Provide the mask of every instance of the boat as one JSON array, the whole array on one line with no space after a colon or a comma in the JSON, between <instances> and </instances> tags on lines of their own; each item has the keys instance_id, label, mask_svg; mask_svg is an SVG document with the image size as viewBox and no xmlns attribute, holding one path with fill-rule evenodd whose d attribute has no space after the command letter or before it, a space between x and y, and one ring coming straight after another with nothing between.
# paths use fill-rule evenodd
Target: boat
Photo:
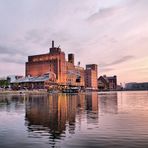
<instances>
[{"instance_id":1,"label":"boat","mask_svg":"<svg viewBox=\"0 0 148 148\"><path fill-rule=\"evenodd\" d=\"M51 94L56 94L61 92L58 90L49 90L48 93Z\"/></svg>"},{"instance_id":2,"label":"boat","mask_svg":"<svg viewBox=\"0 0 148 148\"><path fill-rule=\"evenodd\" d=\"M81 89L78 87L71 87L69 88L64 89L63 88L62 93L79 93Z\"/></svg>"}]
</instances>

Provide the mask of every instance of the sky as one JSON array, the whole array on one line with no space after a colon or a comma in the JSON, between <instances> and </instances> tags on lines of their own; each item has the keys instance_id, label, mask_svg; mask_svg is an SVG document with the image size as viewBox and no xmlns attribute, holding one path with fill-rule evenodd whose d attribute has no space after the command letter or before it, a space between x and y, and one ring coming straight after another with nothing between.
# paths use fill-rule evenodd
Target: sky
<instances>
[{"instance_id":1,"label":"sky","mask_svg":"<svg viewBox=\"0 0 148 148\"><path fill-rule=\"evenodd\" d=\"M105 74L109 76L114 75L118 75L118 83L135 82L143 82L148 81L148 0L12 0L0 0L0 76L14 75L25 75L25 63L29 55L33 55L47 53L51 45L51 41L55 40L55 45L60 47L66 54L71 53L75 53L75 65L79 61L81 62L81 66L85 66L87 64L98 64L98 70L99 76Z\"/></svg>"}]
</instances>

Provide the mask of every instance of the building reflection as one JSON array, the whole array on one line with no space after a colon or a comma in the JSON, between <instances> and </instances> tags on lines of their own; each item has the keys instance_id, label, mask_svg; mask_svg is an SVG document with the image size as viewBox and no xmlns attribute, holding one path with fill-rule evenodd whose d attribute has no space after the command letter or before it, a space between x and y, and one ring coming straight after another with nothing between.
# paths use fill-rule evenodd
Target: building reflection
<instances>
[{"instance_id":1,"label":"building reflection","mask_svg":"<svg viewBox=\"0 0 148 148\"><path fill-rule=\"evenodd\" d=\"M8 111L6 112L16 111L14 112L19 112L19 113L24 109L22 107L24 103L25 97L22 95L3 95L1 96L0 97L0 111L3 110Z\"/></svg>"},{"instance_id":2,"label":"building reflection","mask_svg":"<svg viewBox=\"0 0 148 148\"><path fill-rule=\"evenodd\" d=\"M98 97L97 93L92 93L87 95L81 94L57 94L46 96L29 96L26 100L26 123L29 132L44 131L49 134L49 138L51 142L56 141L56 139L59 139L66 135L67 131L70 134L74 134L76 129L76 121L78 125L82 123L81 122L83 114L87 114L87 117L88 123L98 122Z\"/></svg>"},{"instance_id":3,"label":"building reflection","mask_svg":"<svg viewBox=\"0 0 148 148\"><path fill-rule=\"evenodd\" d=\"M87 117L87 122L89 123L93 123L98 122L98 94L96 93L90 93L92 94L87 94L86 97L86 103Z\"/></svg>"},{"instance_id":4,"label":"building reflection","mask_svg":"<svg viewBox=\"0 0 148 148\"><path fill-rule=\"evenodd\" d=\"M39 130L40 126L47 127L48 127L48 130L51 135L51 138L56 138L56 139L60 138L60 136L66 129L67 121L69 125L73 125L70 130L73 131L74 129L75 118L76 108L76 96L72 96L60 95L54 94L56 95L42 96L31 96L27 99L26 104L26 119L28 122L28 127L30 131L32 131ZM35 127L31 125L38 125L38 129L34 128Z\"/></svg>"},{"instance_id":5,"label":"building reflection","mask_svg":"<svg viewBox=\"0 0 148 148\"><path fill-rule=\"evenodd\" d=\"M117 114L118 112L118 105L117 92L113 92L115 93L111 93L103 94L99 95L99 103L100 113L106 113Z\"/></svg>"}]
</instances>

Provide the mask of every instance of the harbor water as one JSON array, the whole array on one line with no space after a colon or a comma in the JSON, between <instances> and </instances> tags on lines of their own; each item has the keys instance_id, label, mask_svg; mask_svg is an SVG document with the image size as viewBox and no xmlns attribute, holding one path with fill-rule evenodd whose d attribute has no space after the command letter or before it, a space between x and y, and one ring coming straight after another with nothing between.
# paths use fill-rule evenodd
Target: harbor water
<instances>
[{"instance_id":1,"label":"harbor water","mask_svg":"<svg viewBox=\"0 0 148 148\"><path fill-rule=\"evenodd\" d=\"M144 148L148 147L148 91L130 91L128 92L102 92L71 94L26 95L23 94L19 95L13 95L9 94L0 96L0 148L43 148L58 147L69 148L75 147L79 148L102 147L115 148L113 147L122 148L130 147L137 148Z\"/></svg>"}]
</instances>

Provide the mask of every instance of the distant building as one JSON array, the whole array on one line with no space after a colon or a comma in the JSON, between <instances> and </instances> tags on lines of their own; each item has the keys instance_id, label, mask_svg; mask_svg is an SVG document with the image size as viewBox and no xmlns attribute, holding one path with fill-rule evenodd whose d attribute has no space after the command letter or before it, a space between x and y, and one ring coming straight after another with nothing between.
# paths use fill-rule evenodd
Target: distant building
<instances>
[{"instance_id":1,"label":"distant building","mask_svg":"<svg viewBox=\"0 0 148 148\"><path fill-rule=\"evenodd\" d=\"M125 90L148 90L148 82L139 83L133 82L131 83L126 83L125 86Z\"/></svg>"},{"instance_id":2,"label":"distant building","mask_svg":"<svg viewBox=\"0 0 148 148\"><path fill-rule=\"evenodd\" d=\"M107 77L105 74L104 76L100 76L98 79L98 89L101 90L117 90L117 76L111 76Z\"/></svg>"},{"instance_id":3,"label":"distant building","mask_svg":"<svg viewBox=\"0 0 148 148\"><path fill-rule=\"evenodd\" d=\"M107 78L109 82L109 89L112 90L116 90L117 88L117 76L109 76L111 77L107 77Z\"/></svg>"},{"instance_id":4,"label":"distant building","mask_svg":"<svg viewBox=\"0 0 148 148\"><path fill-rule=\"evenodd\" d=\"M101 90L109 90L109 82L107 78L103 76L100 76L98 79L98 89Z\"/></svg>"},{"instance_id":5,"label":"distant building","mask_svg":"<svg viewBox=\"0 0 148 148\"><path fill-rule=\"evenodd\" d=\"M119 91L123 90L123 88L122 84L118 85L117 86L117 90Z\"/></svg>"},{"instance_id":6,"label":"distant building","mask_svg":"<svg viewBox=\"0 0 148 148\"><path fill-rule=\"evenodd\" d=\"M94 89L98 89L97 82L98 72L98 68L96 64L88 64L90 65L86 65L85 76L85 87L88 88Z\"/></svg>"}]
</instances>

